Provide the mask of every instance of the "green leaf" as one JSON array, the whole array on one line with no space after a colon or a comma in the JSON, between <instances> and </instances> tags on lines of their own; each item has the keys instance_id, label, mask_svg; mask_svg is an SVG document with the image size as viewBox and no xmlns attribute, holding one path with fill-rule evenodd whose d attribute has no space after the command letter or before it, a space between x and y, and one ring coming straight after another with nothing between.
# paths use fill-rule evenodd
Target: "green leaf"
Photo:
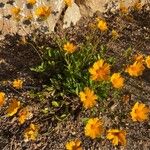
<instances>
[{"instance_id":1,"label":"green leaf","mask_svg":"<svg viewBox=\"0 0 150 150\"><path fill-rule=\"evenodd\" d=\"M61 117L61 118L65 118L67 115L66 114L62 114Z\"/></svg>"},{"instance_id":2,"label":"green leaf","mask_svg":"<svg viewBox=\"0 0 150 150\"><path fill-rule=\"evenodd\" d=\"M85 124L87 124L87 123L89 119L90 118L82 118L82 122Z\"/></svg>"},{"instance_id":3,"label":"green leaf","mask_svg":"<svg viewBox=\"0 0 150 150\"><path fill-rule=\"evenodd\" d=\"M124 55L125 57L129 57L130 56L132 52L132 48L130 47L125 51Z\"/></svg>"},{"instance_id":4,"label":"green leaf","mask_svg":"<svg viewBox=\"0 0 150 150\"><path fill-rule=\"evenodd\" d=\"M43 110L42 108L42 112L46 114L47 112L48 114L49 109L48 108L44 108Z\"/></svg>"},{"instance_id":5,"label":"green leaf","mask_svg":"<svg viewBox=\"0 0 150 150\"><path fill-rule=\"evenodd\" d=\"M60 106L58 102L56 101L52 101L52 106L57 107L59 107Z\"/></svg>"},{"instance_id":6,"label":"green leaf","mask_svg":"<svg viewBox=\"0 0 150 150\"><path fill-rule=\"evenodd\" d=\"M46 68L46 66L44 62L42 62L41 65L38 66L34 68L30 68L31 71L40 72L44 72Z\"/></svg>"},{"instance_id":7,"label":"green leaf","mask_svg":"<svg viewBox=\"0 0 150 150\"><path fill-rule=\"evenodd\" d=\"M103 56L106 52L107 50L107 49L104 45L101 45L101 52Z\"/></svg>"},{"instance_id":8,"label":"green leaf","mask_svg":"<svg viewBox=\"0 0 150 150\"><path fill-rule=\"evenodd\" d=\"M48 52L48 56L51 57L52 57L51 49L49 49Z\"/></svg>"}]
</instances>

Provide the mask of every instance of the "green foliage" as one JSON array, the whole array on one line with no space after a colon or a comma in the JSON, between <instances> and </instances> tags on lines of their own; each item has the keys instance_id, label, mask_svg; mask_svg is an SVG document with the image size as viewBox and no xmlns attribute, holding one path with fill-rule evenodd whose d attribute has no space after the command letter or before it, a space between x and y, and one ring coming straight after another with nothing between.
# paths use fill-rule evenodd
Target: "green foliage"
<instances>
[{"instance_id":1,"label":"green foliage","mask_svg":"<svg viewBox=\"0 0 150 150\"><path fill-rule=\"evenodd\" d=\"M40 65L30 70L40 73L47 74L48 78L49 86L62 95L79 95L79 92L83 90L85 87L89 87L95 90L96 94L100 96L102 98L100 99L106 98L109 92L110 86L111 85L107 82L100 82L96 83L90 79L89 69L93 64L97 60L105 57L105 54L107 50L107 48L103 45L98 49L88 41L79 45L78 46L77 50L73 53L67 53L63 50L63 46L66 40L59 40L57 38L56 45L57 45L55 48L47 47L43 49L44 53L43 60L44 60ZM53 100L52 105L55 107L59 107L59 103ZM113 59L110 60L110 62L113 63Z\"/></svg>"}]
</instances>

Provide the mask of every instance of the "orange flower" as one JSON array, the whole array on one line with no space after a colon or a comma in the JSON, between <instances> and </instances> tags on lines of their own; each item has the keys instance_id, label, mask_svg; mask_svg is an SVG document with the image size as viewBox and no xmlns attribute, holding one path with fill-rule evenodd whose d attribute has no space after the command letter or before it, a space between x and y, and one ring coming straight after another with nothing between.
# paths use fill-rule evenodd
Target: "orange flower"
<instances>
[{"instance_id":1,"label":"orange flower","mask_svg":"<svg viewBox=\"0 0 150 150\"><path fill-rule=\"evenodd\" d=\"M17 113L17 112L20 107L20 101L17 101L15 98L10 104L7 110L6 109L7 115L8 116L12 116Z\"/></svg>"},{"instance_id":2,"label":"orange flower","mask_svg":"<svg viewBox=\"0 0 150 150\"><path fill-rule=\"evenodd\" d=\"M150 109L149 108L145 106L145 104L137 102L136 102L132 109L132 111L130 113L133 121L140 121L141 122L148 119L148 114L150 111Z\"/></svg>"},{"instance_id":3,"label":"orange flower","mask_svg":"<svg viewBox=\"0 0 150 150\"><path fill-rule=\"evenodd\" d=\"M124 145L126 145L126 132L122 130L115 129L111 129L107 131L108 133L107 132L107 137L106 138L110 140L112 140L112 144L115 146L119 144Z\"/></svg>"},{"instance_id":4,"label":"orange flower","mask_svg":"<svg viewBox=\"0 0 150 150\"><path fill-rule=\"evenodd\" d=\"M142 5L141 0L136 0L133 5L133 8L136 10L141 10L142 9Z\"/></svg>"},{"instance_id":5,"label":"orange flower","mask_svg":"<svg viewBox=\"0 0 150 150\"><path fill-rule=\"evenodd\" d=\"M24 107L26 108L22 108L19 112L18 114L19 118L18 119L20 124L22 124L28 119L31 114L28 109L28 107Z\"/></svg>"},{"instance_id":6,"label":"orange flower","mask_svg":"<svg viewBox=\"0 0 150 150\"><path fill-rule=\"evenodd\" d=\"M39 126L38 128L38 126L32 123L31 123L29 127L24 131L24 135L25 141L33 140L37 140L36 139L38 135Z\"/></svg>"},{"instance_id":7,"label":"orange flower","mask_svg":"<svg viewBox=\"0 0 150 150\"><path fill-rule=\"evenodd\" d=\"M15 6L13 7L12 7L11 11L12 15L17 16L20 14L21 10L19 7Z\"/></svg>"},{"instance_id":8,"label":"orange flower","mask_svg":"<svg viewBox=\"0 0 150 150\"><path fill-rule=\"evenodd\" d=\"M102 134L103 128L102 123L103 125L102 121L97 118L93 118L89 119L85 127L85 135L91 137L93 139L97 138L98 137Z\"/></svg>"},{"instance_id":9,"label":"orange flower","mask_svg":"<svg viewBox=\"0 0 150 150\"><path fill-rule=\"evenodd\" d=\"M51 8L47 6L42 5L40 6L37 8L36 7L35 14L36 16L41 19L44 20L48 18L51 12Z\"/></svg>"},{"instance_id":10,"label":"orange flower","mask_svg":"<svg viewBox=\"0 0 150 150\"><path fill-rule=\"evenodd\" d=\"M68 53L72 53L78 48L72 43L68 42L65 44L64 45L63 49Z\"/></svg>"},{"instance_id":11,"label":"orange flower","mask_svg":"<svg viewBox=\"0 0 150 150\"><path fill-rule=\"evenodd\" d=\"M103 20L99 20L98 25L97 25L99 29L103 32L108 30L107 23Z\"/></svg>"},{"instance_id":12,"label":"orange flower","mask_svg":"<svg viewBox=\"0 0 150 150\"><path fill-rule=\"evenodd\" d=\"M31 5L32 5L36 4L36 0L27 0L27 3Z\"/></svg>"},{"instance_id":13,"label":"orange flower","mask_svg":"<svg viewBox=\"0 0 150 150\"><path fill-rule=\"evenodd\" d=\"M5 93L4 92L0 92L0 105L1 107L4 103L5 99Z\"/></svg>"},{"instance_id":14,"label":"orange flower","mask_svg":"<svg viewBox=\"0 0 150 150\"><path fill-rule=\"evenodd\" d=\"M150 68L150 56L147 56L145 61L146 63L147 68Z\"/></svg>"},{"instance_id":15,"label":"orange flower","mask_svg":"<svg viewBox=\"0 0 150 150\"><path fill-rule=\"evenodd\" d=\"M141 63L144 62L144 56L142 54L138 54L134 56L134 61L141 62Z\"/></svg>"},{"instance_id":16,"label":"orange flower","mask_svg":"<svg viewBox=\"0 0 150 150\"><path fill-rule=\"evenodd\" d=\"M5 93L4 92L0 92L0 105L1 107L4 103L5 99Z\"/></svg>"},{"instance_id":17,"label":"orange flower","mask_svg":"<svg viewBox=\"0 0 150 150\"><path fill-rule=\"evenodd\" d=\"M81 145L81 141L77 139L78 140L73 140L69 142L66 143L66 149L69 150L82 150L82 147L79 145Z\"/></svg>"},{"instance_id":18,"label":"orange flower","mask_svg":"<svg viewBox=\"0 0 150 150\"><path fill-rule=\"evenodd\" d=\"M87 87L83 89L85 90L83 91L82 91L79 93L80 99L83 103L83 106L87 109L93 107L96 103L97 96L93 93L95 92L91 90Z\"/></svg>"},{"instance_id":19,"label":"orange flower","mask_svg":"<svg viewBox=\"0 0 150 150\"><path fill-rule=\"evenodd\" d=\"M12 84L14 88L19 89L21 89L23 84L23 81L18 79L17 79L15 80L14 80Z\"/></svg>"},{"instance_id":20,"label":"orange flower","mask_svg":"<svg viewBox=\"0 0 150 150\"><path fill-rule=\"evenodd\" d=\"M72 0L64 0L65 4L69 7L71 7L73 2Z\"/></svg>"},{"instance_id":21,"label":"orange flower","mask_svg":"<svg viewBox=\"0 0 150 150\"><path fill-rule=\"evenodd\" d=\"M130 76L135 76L136 77L142 75L143 72L145 68L142 62L139 62L135 61L134 64L131 65L126 68L125 72L128 72Z\"/></svg>"},{"instance_id":22,"label":"orange flower","mask_svg":"<svg viewBox=\"0 0 150 150\"><path fill-rule=\"evenodd\" d=\"M106 63L105 63L103 59L102 59L98 60L98 61L94 63L93 67L90 68L89 71L91 75L92 80L102 81L103 80L108 80L109 79L110 69L110 65Z\"/></svg>"},{"instance_id":23,"label":"orange flower","mask_svg":"<svg viewBox=\"0 0 150 150\"><path fill-rule=\"evenodd\" d=\"M128 13L128 9L125 5L123 1L121 0L120 5L120 11L123 15L124 14Z\"/></svg>"},{"instance_id":24,"label":"orange flower","mask_svg":"<svg viewBox=\"0 0 150 150\"><path fill-rule=\"evenodd\" d=\"M13 8L12 6L11 12L12 16L16 21L20 21L21 17L20 13L21 11L21 9L19 7L15 6Z\"/></svg>"},{"instance_id":25,"label":"orange flower","mask_svg":"<svg viewBox=\"0 0 150 150\"><path fill-rule=\"evenodd\" d=\"M124 79L125 78L121 77L120 73L114 73L111 77L111 81L114 87L117 88L122 88L124 84Z\"/></svg>"}]
</instances>

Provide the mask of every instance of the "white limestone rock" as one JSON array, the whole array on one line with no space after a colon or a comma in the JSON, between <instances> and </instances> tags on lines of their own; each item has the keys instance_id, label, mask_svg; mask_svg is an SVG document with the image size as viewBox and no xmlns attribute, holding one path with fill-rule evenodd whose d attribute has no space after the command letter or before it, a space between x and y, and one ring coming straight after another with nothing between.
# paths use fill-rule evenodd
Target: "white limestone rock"
<instances>
[{"instance_id":1,"label":"white limestone rock","mask_svg":"<svg viewBox=\"0 0 150 150\"><path fill-rule=\"evenodd\" d=\"M71 24L75 25L79 20L80 20L81 16L80 10L77 4L76 3L72 3L72 6L68 7L65 13L63 23L64 23L63 28L67 28L70 27Z\"/></svg>"}]
</instances>

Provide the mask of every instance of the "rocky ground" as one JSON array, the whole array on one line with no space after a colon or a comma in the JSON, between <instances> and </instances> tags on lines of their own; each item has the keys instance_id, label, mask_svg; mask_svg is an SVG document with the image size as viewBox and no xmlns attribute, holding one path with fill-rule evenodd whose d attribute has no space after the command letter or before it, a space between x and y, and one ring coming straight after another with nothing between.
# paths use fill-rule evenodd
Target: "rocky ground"
<instances>
[{"instance_id":1,"label":"rocky ground","mask_svg":"<svg viewBox=\"0 0 150 150\"><path fill-rule=\"evenodd\" d=\"M90 116L89 111L81 111L81 107L76 99L74 99L76 108L70 116L64 121L59 121L55 119L50 115L46 115L39 111L45 108L47 104L41 104L38 99L33 99L29 96L29 92L33 87L38 91L42 90L40 85L44 82L38 74L31 72L30 67L37 65L41 61L38 54L34 49L34 41L32 45L19 44L20 35L5 36L5 41L1 41L0 54L0 90L4 91L8 95L7 100L7 104L12 97L16 97L23 102L26 102L33 107L34 117L21 126L19 126L17 122L17 117L9 118L5 117L5 108L0 109L0 149L5 150L64 150L66 142L71 139L77 138L81 139L85 150L112 150L116 149L139 150L150 150L150 122L138 123L133 123L129 115L131 108L137 99L150 106L150 70L146 70L142 76L138 78L128 78L126 85L122 94L130 95L128 101L124 101L123 97L115 98L110 97L106 100L101 102L97 108L96 113L97 117L103 118L107 130L111 127L121 127L127 131L127 143L126 147L113 147L111 143L103 137L94 141L84 136L83 129L84 131L84 124L82 119ZM62 29L64 26L63 21L58 19L61 13L57 16L56 22L52 25L52 29L56 29L54 33L62 37L66 35L78 43L83 40L83 37L89 32L88 25L92 23L97 17L103 16L111 27L119 30L119 38L115 40L109 40L110 36L109 34L100 39L102 43L106 45L108 49L107 53L108 57L112 56L116 58L116 64L119 68L124 61L123 52L131 46L134 54L139 52L143 54L150 55L150 10L148 5L140 11L131 13L128 17L120 16L118 12L110 13L111 12L99 13L93 13L102 8L98 5L100 1L97 0L97 3L87 3L88 1L80 1L76 0L74 5L78 8L81 16L84 15L76 25L66 29ZM24 142L22 134L25 128L29 125L31 121L39 124L40 128L40 132L36 142ZM22 77L25 82L24 89L17 91L15 90L8 85L6 86L3 81L13 81L11 80ZM5 31L3 29L3 33L10 32L12 25L9 19L10 27L5 24L7 28L4 27ZM87 13L88 10L84 9L86 3L92 7L87 6L86 8L90 8L90 13L92 14ZM55 1L51 0L57 7L59 2L61 4L61 0ZM46 44L52 44L50 40L48 39ZM39 45L43 42L41 41L37 39ZM64 6L60 5L61 11ZM50 35L50 39L54 36L53 35ZM99 108L104 108L104 110L100 110ZM67 13L68 10L64 11ZM65 21L65 16L63 18Z\"/></svg>"}]
</instances>

